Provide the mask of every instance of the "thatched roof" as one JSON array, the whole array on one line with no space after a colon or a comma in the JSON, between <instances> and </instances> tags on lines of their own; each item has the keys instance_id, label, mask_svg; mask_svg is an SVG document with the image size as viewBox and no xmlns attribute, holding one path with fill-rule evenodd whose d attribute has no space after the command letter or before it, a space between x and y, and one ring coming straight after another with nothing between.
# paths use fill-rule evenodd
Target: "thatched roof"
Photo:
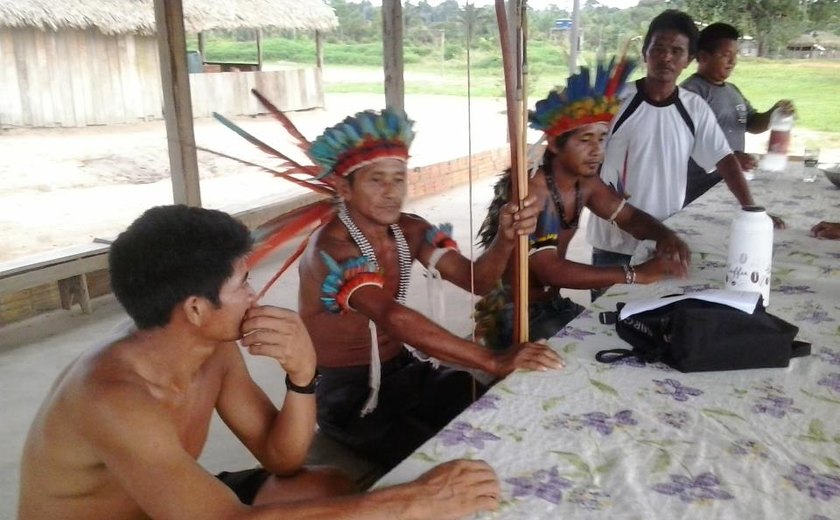
<instances>
[{"instance_id":1,"label":"thatched roof","mask_svg":"<svg viewBox=\"0 0 840 520\"><path fill-rule=\"evenodd\" d=\"M76 29L96 28L105 34L128 33L153 34L155 30L153 0L0 0L0 27L35 27L45 30ZM264 28L315 30L331 30L338 26L338 21L332 9L320 0L183 0L185 28L189 32L199 32L213 29Z\"/></svg>"},{"instance_id":2,"label":"thatched roof","mask_svg":"<svg viewBox=\"0 0 840 520\"><path fill-rule=\"evenodd\" d=\"M828 49L840 49L840 37L828 31L814 31L812 32L803 34L795 38L788 42L787 46L789 49L798 48L804 49L818 45Z\"/></svg>"}]
</instances>

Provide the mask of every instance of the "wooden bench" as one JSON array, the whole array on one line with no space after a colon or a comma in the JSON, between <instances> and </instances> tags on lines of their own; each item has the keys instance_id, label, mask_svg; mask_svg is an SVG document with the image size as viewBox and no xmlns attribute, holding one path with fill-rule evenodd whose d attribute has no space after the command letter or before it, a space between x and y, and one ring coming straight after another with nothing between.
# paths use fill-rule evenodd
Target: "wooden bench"
<instances>
[{"instance_id":1,"label":"wooden bench","mask_svg":"<svg viewBox=\"0 0 840 520\"><path fill-rule=\"evenodd\" d=\"M107 242L97 240L92 243L75 246L25 257L11 261L0 262L0 294L10 293L53 282L58 282L61 307L69 310L74 303L78 303L84 313L90 313L91 307L86 275L92 272L108 268L108 254L109 246Z\"/></svg>"},{"instance_id":2,"label":"wooden bench","mask_svg":"<svg viewBox=\"0 0 840 520\"><path fill-rule=\"evenodd\" d=\"M108 269L108 251L112 240L99 238L88 244L84 244L28 256L10 261L0 262L0 295L20 291L41 285L57 282L61 307L69 310L77 302L84 313L91 313L90 295L87 277L89 273ZM252 230L270 222L275 222L285 216L293 216L298 209L322 199L323 195L309 192L278 200L275 196L226 207L222 209L237 218Z\"/></svg>"}]
</instances>

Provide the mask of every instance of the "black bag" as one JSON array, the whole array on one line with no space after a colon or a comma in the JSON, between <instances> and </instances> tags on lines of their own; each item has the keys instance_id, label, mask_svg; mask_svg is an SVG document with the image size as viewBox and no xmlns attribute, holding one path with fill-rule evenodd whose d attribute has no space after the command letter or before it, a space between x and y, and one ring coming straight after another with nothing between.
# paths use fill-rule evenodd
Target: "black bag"
<instances>
[{"instance_id":1,"label":"black bag","mask_svg":"<svg viewBox=\"0 0 840 520\"><path fill-rule=\"evenodd\" d=\"M628 357L635 357L644 362L662 362L682 372L690 372L780 367L787 367L791 358L810 355L811 344L794 340L799 328L777 317L767 313L760 299L752 315L726 305L695 299L685 299L651 310L635 314L623 320L618 319L618 312L602 312L600 317L603 324L615 324L618 335L632 345L634 349L614 349L597 352L596 359L601 362L610 363ZM624 304L620 302L616 307L619 312Z\"/></svg>"}]
</instances>

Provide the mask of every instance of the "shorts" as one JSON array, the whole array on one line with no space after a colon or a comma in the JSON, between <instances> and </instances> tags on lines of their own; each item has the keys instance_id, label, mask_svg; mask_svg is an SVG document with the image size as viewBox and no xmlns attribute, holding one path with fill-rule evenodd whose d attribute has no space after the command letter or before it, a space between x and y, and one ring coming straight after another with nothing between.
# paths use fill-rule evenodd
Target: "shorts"
<instances>
[{"instance_id":1,"label":"shorts","mask_svg":"<svg viewBox=\"0 0 840 520\"><path fill-rule=\"evenodd\" d=\"M252 505L255 497L259 490L265 482L271 475L268 471L262 468L251 469L233 472L229 472L223 471L215 476L232 490L243 504Z\"/></svg>"}]
</instances>

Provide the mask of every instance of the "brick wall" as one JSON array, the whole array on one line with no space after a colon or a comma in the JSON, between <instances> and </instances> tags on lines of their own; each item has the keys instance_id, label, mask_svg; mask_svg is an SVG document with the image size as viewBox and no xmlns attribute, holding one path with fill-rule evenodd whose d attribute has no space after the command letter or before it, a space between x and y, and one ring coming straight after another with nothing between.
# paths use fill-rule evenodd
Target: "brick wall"
<instances>
[{"instance_id":1,"label":"brick wall","mask_svg":"<svg viewBox=\"0 0 840 520\"><path fill-rule=\"evenodd\" d=\"M469 156L423 166L418 166L410 169L408 179L408 198L413 199L438 193L459 185L468 183L470 179L470 166L472 166L472 178L475 179L500 173L510 166L509 153L509 148L498 148L474 154L471 161Z\"/></svg>"},{"instance_id":2,"label":"brick wall","mask_svg":"<svg viewBox=\"0 0 840 520\"><path fill-rule=\"evenodd\" d=\"M509 167L509 148L499 148L473 154L471 162L468 156L437 163L410 168L408 176L408 197L412 199L432 195L469 182L471 165L473 179L497 174ZM12 293L0 295L0 326L32 317L61 307L57 283L51 283ZM103 270L87 274L89 291L92 298L110 293L108 272Z\"/></svg>"}]
</instances>

